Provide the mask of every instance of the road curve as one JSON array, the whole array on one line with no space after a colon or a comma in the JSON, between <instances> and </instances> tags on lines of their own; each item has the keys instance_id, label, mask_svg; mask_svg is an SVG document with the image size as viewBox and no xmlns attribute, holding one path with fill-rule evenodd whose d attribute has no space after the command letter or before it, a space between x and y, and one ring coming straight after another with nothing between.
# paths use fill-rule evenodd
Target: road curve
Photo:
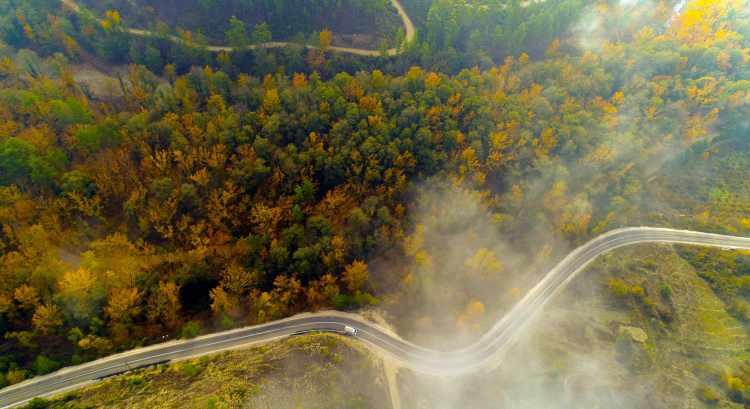
<instances>
[{"instance_id":1,"label":"road curve","mask_svg":"<svg viewBox=\"0 0 750 409\"><path fill-rule=\"evenodd\" d=\"M297 44L295 43L275 41L241 47L237 47L214 45L204 45L169 34L166 38L173 42L185 45L191 47L201 47L211 52L233 52L239 50L249 50L261 48L266 49L281 48ZM399 48L390 48L385 52L389 56L399 55L403 50L405 45L413 41L416 35L416 31L413 23L403 7L398 0L390 0L392 5L397 11L404 27L405 35L403 42ZM330 51L363 56L377 57L383 55L380 50L365 49L345 47L331 46L326 50ZM126 28L125 31L132 35L142 37L158 37L158 34L148 30L137 29L133 28ZM75 0L61 0L62 4L77 13L81 13L81 8ZM317 49L318 47L311 45L303 45L308 49Z\"/></svg>"},{"instance_id":2,"label":"road curve","mask_svg":"<svg viewBox=\"0 0 750 409\"><path fill-rule=\"evenodd\" d=\"M360 330L356 338L366 344L377 353L389 355L399 363L416 371L439 376L456 376L496 367L517 338L548 302L580 272L599 256L620 247L643 243L669 243L750 250L750 238L662 228L639 227L614 230L597 237L571 252L561 261L501 319L475 343L460 350L445 352L426 349L411 343L386 330L355 315L333 312L300 315L271 323L204 336L190 340L174 341L122 353L39 377L0 390L0 407L14 407L34 397L49 395L139 367L171 360L189 358L228 349L244 347L307 331L342 332L345 325Z\"/></svg>"}]
</instances>

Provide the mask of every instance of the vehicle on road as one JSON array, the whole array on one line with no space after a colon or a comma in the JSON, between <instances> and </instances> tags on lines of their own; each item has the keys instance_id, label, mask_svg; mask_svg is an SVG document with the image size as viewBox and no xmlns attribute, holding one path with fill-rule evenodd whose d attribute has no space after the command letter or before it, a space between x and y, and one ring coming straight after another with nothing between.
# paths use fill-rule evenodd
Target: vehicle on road
<instances>
[{"instance_id":1,"label":"vehicle on road","mask_svg":"<svg viewBox=\"0 0 750 409\"><path fill-rule=\"evenodd\" d=\"M358 335L359 331L359 330L353 327L349 326L344 326L344 334L348 336L354 337Z\"/></svg>"}]
</instances>

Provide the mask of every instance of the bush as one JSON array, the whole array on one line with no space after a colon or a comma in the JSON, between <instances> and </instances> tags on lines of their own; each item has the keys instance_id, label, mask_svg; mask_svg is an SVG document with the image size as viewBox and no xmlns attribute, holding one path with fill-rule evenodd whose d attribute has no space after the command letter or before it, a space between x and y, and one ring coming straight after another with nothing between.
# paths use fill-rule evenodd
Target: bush
<instances>
[{"instance_id":1,"label":"bush","mask_svg":"<svg viewBox=\"0 0 750 409\"><path fill-rule=\"evenodd\" d=\"M181 330L181 337L185 339L189 339L194 338L200 333L201 329L200 324L195 321L190 321L183 326Z\"/></svg>"},{"instance_id":2,"label":"bush","mask_svg":"<svg viewBox=\"0 0 750 409\"><path fill-rule=\"evenodd\" d=\"M633 297L639 299L645 297L645 290L639 285L630 285L623 280L615 278L613 278L608 281L607 285L610 291L616 296L622 298Z\"/></svg>"},{"instance_id":3,"label":"bush","mask_svg":"<svg viewBox=\"0 0 750 409\"><path fill-rule=\"evenodd\" d=\"M135 375L137 376L132 376L127 378L127 383L131 386L137 386L141 385L145 383L145 379L141 376Z\"/></svg>"},{"instance_id":4,"label":"bush","mask_svg":"<svg viewBox=\"0 0 750 409\"><path fill-rule=\"evenodd\" d=\"M49 407L49 403L46 399L40 398L33 398L25 407L25 409L45 409Z\"/></svg>"},{"instance_id":5,"label":"bush","mask_svg":"<svg viewBox=\"0 0 750 409\"><path fill-rule=\"evenodd\" d=\"M223 330L228 330L234 327L235 325L234 319L233 321L232 318L225 314L222 314L221 320L220 321L220 325Z\"/></svg>"},{"instance_id":6,"label":"bush","mask_svg":"<svg viewBox=\"0 0 750 409\"><path fill-rule=\"evenodd\" d=\"M188 362L181 366L180 371L182 374L188 377L193 377L197 375L201 372L201 368L198 366L192 363Z\"/></svg>"},{"instance_id":7,"label":"bush","mask_svg":"<svg viewBox=\"0 0 750 409\"><path fill-rule=\"evenodd\" d=\"M6 379L8 383L12 385L23 381L26 379L26 371L18 369L11 369L6 375Z\"/></svg>"},{"instance_id":8,"label":"bush","mask_svg":"<svg viewBox=\"0 0 750 409\"><path fill-rule=\"evenodd\" d=\"M750 303L742 299L736 299L731 302L729 310L735 317L745 322L750 322Z\"/></svg>"},{"instance_id":9,"label":"bush","mask_svg":"<svg viewBox=\"0 0 750 409\"><path fill-rule=\"evenodd\" d=\"M668 284L664 283L660 288L660 293L665 300L671 300L673 294L673 290L672 289Z\"/></svg>"},{"instance_id":10,"label":"bush","mask_svg":"<svg viewBox=\"0 0 750 409\"><path fill-rule=\"evenodd\" d=\"M718 403L720 399L720 395L717 390L709 386L701 386L697 391L697 398L704 402L712 405Z\"/></svg>"},{"instance_id":11,"label":"bush","mask_svg":"<svg viewBox=\"0 0 750 409\"><path fill-rule=\"evenodd\" d=\"M60 364L58 362L51 359L43 355L38 355L33 364L33 368L35 373L41 375L45 374L50 373L60 368Z\"/></svg>"}]
</instances>

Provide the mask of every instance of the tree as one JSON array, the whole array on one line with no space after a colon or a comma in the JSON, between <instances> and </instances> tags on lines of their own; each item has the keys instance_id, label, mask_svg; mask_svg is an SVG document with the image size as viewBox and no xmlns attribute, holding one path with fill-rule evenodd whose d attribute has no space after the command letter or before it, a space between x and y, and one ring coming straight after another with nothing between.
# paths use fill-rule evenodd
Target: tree
<instances>
[{"instance_id":1,"label":"tree","mask_svg":"<svg viewBox=\"0 0 750 409\"><path fill-rule=\"evenodd\" d=\"M352 292L356 292L360 290L369 278L368 265L361 261L355 261L346 267L342 277L343 281L347 284L347 288Z\"/></svg>"},{"instance_id":2,"label":"tree","mask_svg":"<svg viewBox=\"0 0 750 409\"><path fill-rule=\"evenodd\" d=\"M34 154L35 149L32 143L13 137L0 141L0 184L6 185L13 183L17 183L25 177L29 177L31 172L30 161Z\"/></svg>"},{"instance_id":3,"label":"tree","mask_svg":"<svg viewBox=\"0 0 750 409\"><path fill-rule=\"evenodd\" d=\"M181 305L179 297L180 286L170 281L161 281L158 285L157 289L153 291L149 299L147 311L148 317L151 322L160 322L168 329L175 329L179 325Z\"/></svg>"},{"instance_id":4,"label":"tree","mask_svg":"<svg viewBox=\"0 0 750 409\"><path fill-rule=\"evenodd\" d=\"M51 334L63 325L63 319L62 314L59 308L52 304L42 304L36 310L32 318L33 328L42 334L47 335Z\"/></svg>"},{"instance_id":5,"label":"tree","mask_svg":"<svg viewBox=\"0 0 750 409\"><path fill-rule=\"evenodd\" d=\"M465 261L465 266L471 269L476 273L482 276L492 276L502 271L503 267L502 263L500 261L492 251L486 248L479 248L474 254L474 255Z\"/></svg>"},{"instance_id":6,"label":"tree","mask_svg":"<svg viewBox=\"0 0 750 409\"><path fill-rule=\"evenodd\" d=\"M14 299L18 302L21 309L32 310L36 308L39 301L39 297L38 292L35 288L25 284L15 289L14 294Z\"/></svg>"},{"instance_id":7,"label":"tree","mask_svg":"<svg viewBox=\"0 0 750 409\"><path fill-rule=\"evenodd\" d=\"M280 100L279 94L277 89L270 89L265 92L263 99L263 108L266 112L271 113L277 112L280 108L281 101Z\"/></svg>"},{"instance_id":8,"label":"tree","mask_svg":"<svg viewBox=\"0 0 750 409\"><path fill-rule=\"evenodd\" d=\"M104 289L100 280L89 270L85 268L80 268L77 270L72 270L64 274L58 282L59 290L59 294L63 303L65 313L75 320L80 322L84 322L94 317L96 317L101 303L105 297Z\"/></svg>"},{"instance_id":9,"label":"tree","mask_svg":"<svg viewBox=\"0 0 750 409\"><path fill-rule=\"evenodd\" d=\"M242 311L238 297L228 292L221 286L217 286L210 291L211 309L215 316L218 317L228 316L234 318L236 318L242 315Z\"/></svg>"},{"instance_id":10,"label":"tree","mask_svg":"<svg viewBox=\"0 0 750 409\"><path fill-rule=\"evenodd\" d=\"M245 24L243 21L238 19L234 16L231 16L229 23L229 28L225 32L225 39L228 45L235 48L243 48L247 46L249 41L247 36Z\"/></svg>"},{"instance_id":11,"label":"tree","mask_svg":"<svg viewBox=\"0 0 750 409\"><path fill-rule=\"evenodd\" d=\"M272 34L269 25L265 22L258 24L254 27L251 37L252 44L258 45L266 43L271 42L272 38Z\"/></svg>"},{"instance_id":12,"label":"tree","mask_svg":"<svg viewBox=\"0 0 750 409\"><path fill-rule=\"evenodd\" d=\"M190 339L194 338L200 334L201 328L200 324L196 321L190 321L182 327L181 334L181 338L186 339Z\"/></svg>"},{"instance_id":13,"label":"tree","mask_svg":"<svg viewBox=\"0 0 750 409\"><path fill-rule=\"evenodd\" d=\"M332 44L332 40L333 34L329 29L324 29L319 34L319 47L322 52L327 52L330 48Z\"/></svg>"},{"instance_id":14,"label":"tree","mask_svg":"<svg viewBox=\"0 0 750 409\"><path fill-rule=\"evenodd\" d=\"M38 355L34 361L33 367L36 374L41 375L50 373L60 368L60 363L49 358L43 355Z\"/></svg>"},{"instance_id":15,"label":"tree","mask_svg":"<svg viewBox=\"0 0 750 409\"><path fill-rule=\"evenodd\" d=\"M119 323L127 324L135 317L140 314L140 306L141 292L136 288L117 288L110 292L107 305L104 310L108 317L114 322Z\"/></svg>"}]
</instances>

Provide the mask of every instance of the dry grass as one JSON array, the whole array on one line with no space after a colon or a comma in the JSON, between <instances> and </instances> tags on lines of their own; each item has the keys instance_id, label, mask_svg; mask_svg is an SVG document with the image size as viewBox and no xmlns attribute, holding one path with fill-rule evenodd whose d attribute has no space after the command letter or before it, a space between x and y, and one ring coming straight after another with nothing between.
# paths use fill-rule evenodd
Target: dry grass
<instances>
[{"instance_id":1,"label":"dry grass","mask_svg":"<svg viewBox=\"0 0 750 409\"><path fill-rule=\"evenodd\" d=\"M226 352L201 358L143 370L110 379L53 401L51 408L152 408L157 409L264 408L386 408L390 404L380 362L376 360L365 350L347 339L328 334L313 334L291 338L264 346L238 351Z\"/></svg>"}]
</instances>

